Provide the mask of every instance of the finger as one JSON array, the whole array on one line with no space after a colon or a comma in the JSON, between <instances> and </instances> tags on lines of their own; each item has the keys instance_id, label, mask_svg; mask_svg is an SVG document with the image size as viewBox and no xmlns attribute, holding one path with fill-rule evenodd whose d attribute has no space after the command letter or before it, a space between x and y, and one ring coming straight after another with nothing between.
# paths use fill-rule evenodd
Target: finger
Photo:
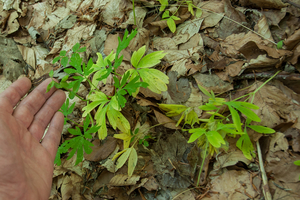
<instances>
[{"instance_id":1,"label":"finger","mask_svg":"<svg viewBox=\"0 0 300 200\"><path fill-rule=\"evenodd\" d=\"M34 117L33 121L29 127L28 129L31 133L37 140L38 141L40 141L43 135L46 128L50 122L50 121L54 115L62 105L64 102L66 97L65 93L61 90L56 90L53 94L45 103L43 106Z\"/></svg>"},{"instance_id":2,"label":"finger","mask_svg":"<svg viewBox=\"0 0 300 200\"><path fill-rule=\"evenodd\" d=\"M0 95L0 110L6 111L12 114L13 113L13 109L24 95L28 92L31 87L31 82L28 78L24 77L22 77L16 81L8 88L3 92Z\"/></svg>"},{"instance_id":3,"label":"finger","mask_svg":"<svg viewBox=\"0 0 300 200\"><path fill-rule=\"evenodd\" d=\"M42 144L43 147L49 152L53 159L54 160L56 155L57 149L60 142L61 134L63 129L64 117L62 113L60 112L56 112L52 119L48 130L41 144Z\"/></svg>"},{"instance_id":4,"label":"finger","mask_svg":"<svg viewBox=\"0 0 300 200\"><path fill-rule=\"evenodd\" d=\"M46 91L48 85L51 81L51 79L49 78L43 82L36 88L23 100L20 103L15 110L14 109L13 115L17 120L21 121L26 128L28 128L32 122L33 119L35 114L39 111L49 97L57 90L56 88L52 88L47 94Z\"/></svg>"}]
</instances>

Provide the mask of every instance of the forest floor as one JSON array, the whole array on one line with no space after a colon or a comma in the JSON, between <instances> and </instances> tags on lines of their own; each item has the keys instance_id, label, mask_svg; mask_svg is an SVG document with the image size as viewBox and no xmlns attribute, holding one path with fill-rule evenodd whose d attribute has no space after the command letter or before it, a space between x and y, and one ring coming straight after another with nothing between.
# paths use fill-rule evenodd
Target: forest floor
<instances>
[{"instance_id":1,"label":"forest floor","mask_svg":"<svg viewBox=\"0 0 300 200\"><path fill-rule=\"evenodd\" d=\"M49 77L49 72L54 69L54 78L60 80L66 75L59 61L53 65L52 60L59 55L60 51L66 51L69 57L73 46L78 43L87 50L80 54L86 64L91 57L95 64L98 59L98 53L105 57L118 48L118 37L122 38L126 28L130 33L136 28L137 34L121 53L124 57L118 71L120 75L132 68L131 59L133 52L146 45L146 54L157 51L162 51L166 54L155 68L168 76L167 90L157 94L147 88L141 88L136 97L126 96L127 104L121 111L129 123L132 131L139 129L148 129L146 143L135 145L138 160L132 176L128 176L128 166L127 162L119 170L113 157L124 148L122 140L113 137L121 131L106 123L108 135L104 140L99 140L96 133L91 141L94 145L92 153L84 155L84 160L75 166L76 155L67 161L68 153L62 155L60 166L55 165L50 200L86 199L146 200L240 199L300 199L300 167L294 164L300 157L300 65L298 61L300 54L300 0L224 0L220 1L182 0L169 1L165 0L135 0L135 19L133 12L133 1L125 0L30 0L26 1L12 0L1 0L0 5L0 64L0 93L20 76L26 76L32 80L34 87ZM273 128L276 133L262 134L247 128L247 133L251 141L248 147L253 149L249 158L237 146L237 142L241 136L232 137L224 136L225 143L215 151L205 155L202 141L187 143L191 135L188 129L201 126L203 122L190 125L181 123L177 124L179 117L169 117L159 104L176 104L191 108L201 120L209 119L210 115L198 107L207 103L208 97L199 89L198 85L229 101L253 92L278 71L281 71L257 92L251 101L260 108L254 111L261 121L252 124ZM75 123L83 124L83 109L87 103L76 97L70 100L70 105L75 102L74 112L69 115L62 134L62 142L74 137L67 129L75 127ZM98 84L99 90L108 96L113 96L116 91L113 77L108 77L106 81ZM89 94L87 84L81 84L78 95L84 98ZM230 117L229 110L225 108L222 114ZM239 113L243 124L247 116ZM198 178L201 165L202 168L198 186ZM251 99L239 99L250 102ZM246 141L242 144L246 149Z\"/></svg>"}]
</instances>

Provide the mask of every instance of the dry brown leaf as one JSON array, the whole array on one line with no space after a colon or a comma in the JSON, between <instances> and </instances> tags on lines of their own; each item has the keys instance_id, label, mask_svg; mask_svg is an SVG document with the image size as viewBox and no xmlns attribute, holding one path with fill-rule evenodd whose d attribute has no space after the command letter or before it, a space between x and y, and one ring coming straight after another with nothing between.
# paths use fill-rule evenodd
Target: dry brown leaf
<instances>
[{"instance_id":1,"label":"dry brown leaf","mask_svg":"<svg viewBox=\"0 0 300 200\"><path fill-rule=\"evenodd\" d=\"M263 10L262 12L265 17L267 18L269 25L278 26L282 19L286 16L286 12L285 12L282 10Z\"/></svg>"},{"instance_id":2,"label":"dry brown leaf","mask_svg":"<svg viewBox=\"0 0 300 200\"><path fill-rule=\"evenodd\" d=\"M185 34L179 34L175 36L172 38L176 45L177 45L187 42L189 38L189 34L187 33Z\"/></svg>"},{"instance_id":3,"label":"dry brown leaf","mask_svg":"<svg viewBox=\"0 0 300 200\"><path fill-rule=\"evenodd\" d=\"M233 88L232 84L225 82L218 77L218 76L214 74L208 75L210 74L203 74L199 73L194 75L193 76L198 84L205 88L206 90L211 91L211 90L215 93L223 93L232 90Z\"/></svg>"},{"instance_id":4,"label":"dry brown leaf","mask_svg":"<svg viewBox=\"0 0 300 200\"><path fill-rule=\"evenodd\" d=\"M104 54L108 55L110 54L113 49L115 53L118 46L118 37L123 38L122 35L116 34L115 35L109 34L107 37L106 41L105 42L104 51L103 49ZM125 49L121 51L120 56L123 55L124 55L123 61L130 61L131 58L131 54Z\"/></svg>"},{"instance_id":5,"label":"dry brown leaf","mask_svg":"<svg viewBox=\"0 0 300 200\"><path fill-rule=\"evenodd\" d=\"M184 50L191 49L191 48L200 46L203 47L203 51L204 49L203 40L200 34L198 33L195 34L195 35L190 38L187 42L179 45L179 50Z\"/></svg>"},{"instance_id":6,"label":"dry brown leaf","mask_svg":"<svg viewBox=\"0 0 300 200\"><path fill-rule=\"evenodd\" d=\"M180 76L185 76L188 69L186 67L186 62L188 62L188 59L181 59L177 61L173 64L173 65L171 69L171 71L173 71L177 72L177 78L182 77Z\"/></svg>"},{"instance_id":7,"label":"dry brown leaf","mask_svg":"<svg viewBox=\"0 0 300 200\"><path fill-rule=\"evenodd\" d=\"M257 6L259 7L257 8L261 8L268 9L266 8L273 9L280 9L285 7L289 5L290 4L284 3L280 0L250 0L248 1L256 5Z\"/></svg>"},{"instance_id":8,"label":"dry brown leaf","mask_svg":"<svg viewBox=\"0 0 300 200\"><path fill-rule=\"evenodd\" d=\"M15 32L19 29L19 23L17 18L19 17L18 13L15 11L16 12L12 12L9 17L7 23L7 28L5 32L8 34L11 34Z\"/></svg>"},{"instance_id":9,"label":"dry brown leaf","mask_svg":"<svg viewBox=\"0 0 300 200\"><path fill-rule=\"evenodd\" d=\"M145 88L141 87L139 92L145 96L143 97L149 98L147 97L153 98L157 100L161 100L162 96L163 95L159 94L153 92L147 88Z\"/></svg>"},{"instance_id":10,"label":"dry brown leaf","mask_svg":"<svg viewBox=\"0 0 300 200\"><path fill-rule=\"evenodd\" d=\"M272 128L284 122L294 122L294 128L300 128L300 124L297 119L299 118L300 106L294 103L292 99L285 95L281 90L276 87L272 85L267 84L258 91L255 96L253 103L261 108L253 111L260 117L261 121L259 124L265 126ZM252 92L262 84L262 82L258 82L254 84L249 88L248 93Z\"/></svg>"},{"instance_id":11,"label":"dry brown leaf","mask_svg":"<svg viewBox=\"0 0 300 200\"><path fill-rule=\"evenodd\" d=\"M274 42L274 40L270 31L269 26L267 19L263 14L262 16L255 26L254 29L256 32L265 37L263 38L269 40L273 42ZM274 46L274 44L269 44L272 46Z\"/></svg>"},{"instance_id":12,"label":"dry brown leaf","mask_svg":"<svg viewBox=\"0 0 300 200\"><path fill-rule=\"evenodd\" d=\"M98 177L95 182L93 186L93 191L97 191L98 190L102 187L107 186L107 185L110 181L115 175L115 174L110 172L105 169L104 169Z\"/></svg>"},{"instance_id":13,"label":"dry brown leaf","mask_svg":"<svg viewBox=\"0 0 300 200\"><path fill-rule=\"evenodd\" d=\"M227 54L225 55L235 58L238 54L239 56L239 49L240 49L246 44L251 41L257 44L267 44L270 42L266 42L262 40L259 36L251 32L246 33L248 34L243 33L235 34L233 34L227 37L225 40L220 43L222 48L220 49L222 53Z\"/></svg>"},{"instance_id":14,"label":"dry brown leaf","mask_svg":"<svg viewBox=\"0 0 300 200\"><path fill-rule=\"evenodd\" d=\"M293 34L285 40L284 43L287 49L292 50L300 41L300 29L296 31Z\"/></svg>"},{"instance_id":15,"label":"dry brown leaf","mask_svg":"<svg viewBox=\"0 0 300 200\"><path fill-rule=\"evenodd\" d=\"M112 186L126 186L135 185L140 178L141 177L137 175L133 175L130 177L126 174L127 175L123 174L118 174L116 175L110 180L109 185Z\"/></svg>"},{"instance_id":16,"label":"dry brown leaf","mask_svg":"<svg viewBox=\"0 0 300 200\"><path fill-rule=\"evenodd\" d=\"M179 126L176 127L176 121L173 120L161 113L155 110L154 109L154 113L156 117L159 124L163 124L164 127L172 129L181 129L181 127Z\"/></svg>"},{"instance_id":17,"label":"dry brown leaf","mask_svg":"<svg viewBox=\"0 0 300 200\"><path fill-rule=\"evenodd\" d=\"M139 28L142 28L145 16L146 16L147 12L147 10L141 7L135 7L135 13L136 19L135 17L136 23L135 25ZM133 11L130 12L126 14L130 16L129 17L127 21L120 25L120 27L124 29L129 25L134 25L134 18Z\"/></svg>"},{"instance_id":18,"label":"dry brown leaf","mask_svg":"<svg viewBox=\"0 0 300 200\"><path fill-rule=\"evenodd\" d=\"M203 30L207 28L216 26L223 18L225 15L225 13L208 13L204 20L202 25L200 29L201 30Z\"/></svg>"},{"instance_id":19,"label":"dry brown leaf","mask_svg":"<svg viewBox=\"0 0 300 200\"><path fill-rule=\"evenodd\" d=\"M174 40L168 37L164 37L166 38L155 38L153 41L153 48L154 48L159 51L162 50L178 50L178 48Z\"/></svg>"},{"instance_id":20,"label":"dry brown leaf","mask_svg":"<svg viewBox=\"0 0 300 200\"><path fill-rule=\"evenodd\" d=\"M267 160L268 164L266 167L266 172L272 173L272 175L282 182L298 182L299 180L299 176L295 176L295 174L300 175L300 167L294 164L293 162L297 160L300 160L300 155L296 154L292 156L288 152L289 145L287 139L286 139L284 134L279 132L275 132L277 133L271 135L270 139L270 143L269 150L266 157L266 162Z\"/></svg>"},{"instance_id":21,"label":"dry brown leaf","mask_svg":"<svg viewBox=\"0 0 300 200\"><path fill-rule=\"evenodd\" d=\"M115 149L117 145L117 139L113 137L109 136L106 139L100 142L100 140L98 139L94 140L92 143L95 145L90 148L93 150L92 153L88 154L84 154L84 158L89 161L97 161L95 162L101 161L107 158Z\"/></svg>"},{"instance_id":22,"label":"dry brown leaf","mask_svg":"<svg viewBox=\"0 0 300 200\"><path fill-rule=\"evenodd\" d=\"M238 61L234 63L227 66L226 68L226 72L227 72L229 76L234 77L238 75L239 75L243 65L246 62L242 61Z\"/></svg>"},{"instance_id":23,"label":"dry brown leaf","mask_svg":"<svg viewBox=\"0 0 300 200\"><path fill-rule=\"evenodd\" d=\"M147 178L147 182L142 186L145 187L148 191L157 190L158 190L160 186L159 185L156 180L152 175L151 177Z\"/></svg>"},{"instance_id":24,"label":"dry brown leaf","mask_svg":"<svg viewBox=\"0 0 300 200\"><path fill-rule=\"evenodd\" d=\"M176 31L176 35L180 35L189 34L188 40L189 39L197 33L199 32L201 25L204 19L193 19L195 20L190 20L183 23L178 26Z\"/></svg>"},{"instance_id":25,"label":"dry brown leaf","mask_svg":"<svg viewBox=\"0 0 300 200\"><path fill-rule=\"evenodd\" d=\"M65 176L62 184L61 191L62 196L62 200L67 200L71 198L72 199L76 200L80 200L81 198L80 190L81 186L80 187L82 179L82 178L77 175L73 173L69 176Z\"/></svg>"},{"instance_id":26,"label":"dry brown leaf","mask_svg":"<svg viewBox=\"0 0 300 200\"><path fill-rule=\"evenodd\" d=\"M121 11L122 5L123 0L116 0L112 1L109 1L105 6L103 9L102 14L103 18L103 22L111 26L114 26L114 23L117 23L120 19L124 17L124 13L125 12Z\"/></svg>"},{"instance_id":27,"label":"dry brown leaf","mask_svg":"<svg viewBox=\"0 0 300 200\"><path fill-rule=\"evenodd\" d=\"M231 171L227 171L220 176L213 179L211 182L212 187L211 188L212 191L218 191L218 193L210 193L210 197L205 197L201 199L204 200L225 199L234 199L245 200L249 198L247 194L251 196L251 197L255 197L258 193L253 189L252 183L250 179L252 175L248 172L244 170L239 171L233 170L229 170ZM256 177L254 177L258 179L260 178Z\"/></svg>"},{"instance_id":28,"label":"dry brown leaf","mask_svg":"<svg viewBox=\"0 0 300 200\"><path fill-rule=\"evenodd\" d=\"M150 101L139 96L136 96L137 102L139 105L144 106L153 106L158 107L158 106Z\"/></svg>"},{"instance_id":29,"label":"dry brown leaf","mask_svg":"<svg viewBox=\"0 0 300 200\"><path fill-rule=\"evenodd\" d=\"M163 59L164 60L168 62L176 61L184 58L189 58L190 56L187 50L166 50L163 52L167 53Z\"/></svg>"},{"instance_id":30,"label":"dry brown leaf","mask_svg":"<svg viewBox=\"0 0 300 200\"><path fill-rule=\"evenodd\" d=\"M22 45L17 45L20 52L23 57L24 61L30 65L35 71L36 69L36 59L35 52L32 48L26 47Z\"/></svg>"},{"instance_id":31,"label":"dry brown leaf","mask_svg":"<svg viewBox=\"0 0 300 200\"><path fill-rule=\"evenodd\" d=\"M135 51L136 51L143 46L146 45L147 48L149 45L149 34L150 34L149 30L148 30L144 28L139 28L136 36L131 40L129 45L128 47L132 52Z\"/></svg>"},{"instance_id":32,"label":"dry brown leaf","mask_svg":"<svg viewBox=\"0 0 300 200\"><path fill-rule=\"evenodd\" d=\"M248 165L252 162L246 158L241 151L233 151L229 153L221 156L218 156L217 159L218 162L214 164L220 166L217 168L224 168L229 166L233 166L239 162L242 162Z\"/></svg>"},{"instance_id":33,"label":"dry brown leaf","mask_svg":"<svg viewBox=\"0 0 300 200\"><path fill-rule=\"evenodd\" d=\"M232 20L225 19L221 21L218 27L216 27L216 32L218 35L220 39L224 39L230 35L234 34L235 33L245 32L247 30L241 26L240 27L237 23L243 24L247 24L247 22L245 18L245 15L239 11L234 7L231 5L231 1L229 0L224 0L224 10L225 16L226 16Z\"/></svg>"},{"instance_id":34,"label":"dry brown leaf","mask_svg":"<svg viewBox=\"0 0 300 200\"><path fill-rule=\"evenodd\" d=\"M68 30L64 39L65 39L65 42L62 49L67 51L73 48L73 46L83 40L88 40L93 35L97 25L95 24L86 24L78 25L76 24L73 28Z\"/></svg>"}]
</instances>

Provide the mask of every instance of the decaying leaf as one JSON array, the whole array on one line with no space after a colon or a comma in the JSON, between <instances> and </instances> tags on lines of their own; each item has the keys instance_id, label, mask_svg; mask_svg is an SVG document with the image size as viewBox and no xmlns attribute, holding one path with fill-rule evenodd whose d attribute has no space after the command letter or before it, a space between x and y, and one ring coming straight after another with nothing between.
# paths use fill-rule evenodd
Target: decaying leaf
<instances>
[{"instance_id":1,"label":"decaying leaf","mask_svg":"<svg viewBox=\"0 0 300 200\"><path fill-rule=\"evenodd\" d=\"M140 176L136 175L134 175L130 177L127 175L122 174L118 174L113 177L109 183L110 186L126 186L135 185L140 178Z\"/></svg>"}]
</instances>

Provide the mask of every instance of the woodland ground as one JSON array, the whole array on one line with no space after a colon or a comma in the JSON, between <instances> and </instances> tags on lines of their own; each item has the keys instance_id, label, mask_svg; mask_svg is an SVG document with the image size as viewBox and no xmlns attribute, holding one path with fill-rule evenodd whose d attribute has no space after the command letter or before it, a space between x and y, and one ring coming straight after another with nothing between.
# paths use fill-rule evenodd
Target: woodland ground
<instances>
[{"instance_id":1,"label":"woodland ground","mask_svg":"<svg viewBox=\"0 0 300 200\"><path fill-rule=\"evenodd\" d=\"M273 199L300 199L299 167L292 163L300 158L300 66L298 60L300 53L300 0L249 0L169 1L166 11L181 19L175 20L177 32L171 33L166 20L162 20L161 3L155 0L140 0L135 2L136 25L134 25L133 8L132 2L128 0L2 0L0 4L0 64L0 93L21 75L29 77L35 87L48 77L51 70L55 70L55 77L60 80L65 75L58 63L52 65L52 60L63 50L69 52L77 42L88 50L81 55L86 63L90 57L96 63L98 51L104 56L118 47L118 35L122 38L126 27L130 32L136 28L139 32L123 52L124 58L118 72L122 74L131 67L130 60L132 53L146 44L147 49L146 53L162 50L167 54L156 68L168 75L169 79L168 90L159 95L147 89L141 89L136 98L128 97L128 102L122 112L132 127L142 123L151 126L173 120L173 122L154 127L149 132L148 147L137 145L138 163L132 177L127 177L127 165L116 171L112 158L123 146L122 141L112 136L120 130L115 130L107 123L109 137L100 142L96 134L93 140L93 153L84 155L84 161L74 167L76 156L66 161L67 155L62 156L62 166L55 166L50 200L109 199L125 200L130 199L174 199L178 200L209 199L265 199L262 188L268 188ZM180 126L176 127L176 118L169 119L158 107L158 103L179 104L194 107L199 118L206 119L208 115L196 108L208 99L198 88L198 84L228 100L236 98L254 91L259 85L280 70L282 71L258 92L253 103L261 108L255 111L262 121L258 124L275 129L275 134L265 135L249 130L248 133L256 150L256 141L259 141L263 163L259 162L258 157L248 160L236 146L237 138L227 138L229 148L211 156L206 157L200 180L200 187L196 186L198 174L202 160L197 143L187 143L190 133L182 130ZM82 109L86 103L75 97L70 103L76 102L75 109L69 118L78 123L82 123ZM99 89L107 95L114 95L113 78L108 78L107 82L99 84ZM62 142L73 137L67 130L75 124L68 122L62 134ZM196 17L197 8L193 7L194 17L188 8L189 3L201 9L203 15ZM260 163L264 168L268 181L263 184ZM80 96L85 97L87 93L86 85L81 85Z\"/></svg>"}]
</instances>

